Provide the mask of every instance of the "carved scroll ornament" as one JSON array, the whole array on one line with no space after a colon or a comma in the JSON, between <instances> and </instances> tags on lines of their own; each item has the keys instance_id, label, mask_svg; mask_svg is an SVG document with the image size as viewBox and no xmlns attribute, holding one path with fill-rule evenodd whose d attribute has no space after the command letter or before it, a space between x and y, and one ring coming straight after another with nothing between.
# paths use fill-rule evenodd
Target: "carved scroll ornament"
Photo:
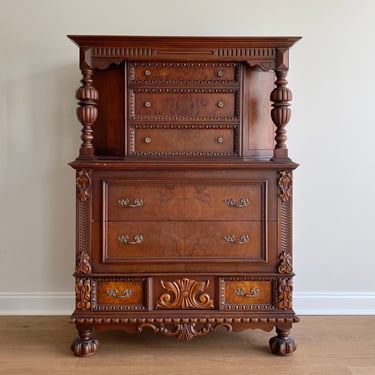
<instances>
[{"instance_id":1,"label":"carved scroll ornament","mask_svg":"<svg viewBox=\"0 0 375 375\"><path fill-rule=\"evenodd\" d=\"M290 171L282 171L279 178L278 185L280 189L280 193L279 195L283 202L288 202L292 196L292 175Z\"/></svg>"},{"instance_id":2,"label":"carved scroll ornament","mask_svg":"<svg viewBox=\"0 0 375 375\"><path fill-rule=\"evenodd\" d=\"M278 272L284 274L288 274L293 272L292 261L292 256L284 250L280 253L279 257L279 261Z\"/></svg>"},{"instance_id":3,"label":"carved scroll ornament","mask_svg":"<svg viewBox=\"0 0 375 375\"><path fill-rule=\"evenodd\" d=\"M161 295L156 305L157 308L178 309L213 309L213 302L209 295L203 291L209 286L209 280L203 281L197 281L185 278L175 281L166 281L160 280L161 286L167 291Z\"/></svg>"},{"instance_id":4,"label":"carved scroll ornament","mask_svg":"<svg viewBox=\"0 0 375 375\"><path fill-rule=\"evenodd\" d=\"M278 305L279 309L292 309L292 298L293 286L292 279L288 278L281 278L280 280L279 278L278 291Z\"/></svg>"},{"instance_id":5,"label":"carved scroll ornament","mask_svg":"<svg viewBox=\"0 0 375 375\"><path fill-rule=\"evenodd\" d=\"M76 267L75 272L78 274L87 274L91 272L90 258L88 254L84 251L80 251L78 255L77 256L76 263Z\"/></svg>"},{"instance_id":6,"label":"carved scroll ornament","mask_svg":"<svg viewBox=\"0 0 375 375\"><path fill-rule=\"evenodd\" d=\"M78 199L82 202L86 202L90 195L91 183L91 179L89 173L85 170L84 169L77 172L76 184L77 188L77 193Z\"/></svg>"},{"instance_id":7,"label":"carved scroll ornament","mask_svg":"<svg viewBox=\"0 0 375 375\"><path fill-rule=\"evenodd\" d=\"M76 297L76 308L79 310L89 310L91 307L91 288L90 279L80 278L79 277L76 281L75 289Z\"/></svg>"}]
</instances>

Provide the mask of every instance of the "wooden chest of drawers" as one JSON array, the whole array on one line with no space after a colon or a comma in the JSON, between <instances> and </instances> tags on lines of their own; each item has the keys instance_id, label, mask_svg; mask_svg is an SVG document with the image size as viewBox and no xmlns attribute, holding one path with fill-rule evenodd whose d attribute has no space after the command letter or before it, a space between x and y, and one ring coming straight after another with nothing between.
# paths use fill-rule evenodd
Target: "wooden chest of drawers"
<instances>
[{"instance_id":1,"label":"wooden chest of drawers","mask_svg":"<svg viewBox=\"0 0 375 375\"><path fill-rule=\"evenodd\" d=\"M298 320L292 308L292 172L297 166L288 156L285 127L289 120L291 93L287 87L288 49L298 38L240 38L69 36L80 48L80 66L83 77L75 98L79 101L77 116L83 126L80 154L71 165L76 171L77 199L77 251L75 275L76 307L72 317L80 336L72 344L72 351L80 357L95 353L98 343L92 335L93 328L119 328L129 332L139 332L146 328L187 341L222 327L230 331L239 331L247 328L276 329L277 335L270 340L271 351L281 355L291 354L296 346L288 334L292 324Z\"/></svg>"}]
</instances>

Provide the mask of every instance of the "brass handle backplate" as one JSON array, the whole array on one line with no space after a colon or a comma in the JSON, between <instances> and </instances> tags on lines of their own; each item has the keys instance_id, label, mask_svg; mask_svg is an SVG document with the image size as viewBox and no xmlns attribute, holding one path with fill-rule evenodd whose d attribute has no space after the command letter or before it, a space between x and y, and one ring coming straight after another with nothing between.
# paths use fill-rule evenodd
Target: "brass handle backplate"
<instances>
[{"instance_id":1,"label":"brass handle backplate","mask_svg":"<svg viewBox=\"0 0 375 375\"><path fill-rule=\"evenodd\" d=\"M133 294L133 290L129 289L124 289L120 295L117 289L108 289L107 291L107 295L113 298L122 299L131 297Z\"/></svg>"},{"instance_id":2,"label":"brass handle backplate","mask_svg":"<svg viewBox=\"0 0 375 375\"><path fill-rule=\"evenodd\" d=\"M135 245L140 244L142 243L144 239L143 235L135 235L134 237L134 241L130 241L128 235L120 235L122 236L118 236L118 241L123 244L131 245Z\"/></svg>"},{"instance_id":3,"label":"brass handle backplate","mask_svg":"<svg viewBox=\"0 0 375 375\"><path fill-rule=\"evenodd\" d=\"M144 200L142 198L138 198L134 199L134 203L130 203L129 199L125 198L122 198L118 200L118 204L123 207L126 208L136 208L141 206L144 204Z\"/></svg>"},{"instance_id":4,"label":"brass handle backplate","mask_svg":"<svg viewBox=\"0 0 375 375\"><path fill-rule=\"evenodd\" d=\"M236 236L234 235L226 235L228 236L224 236L225 241L231 244L240 245L248 243L250 239L250 236L248 235L241 235L239 238L239 240L236 240Z\"/></svg>"},{"instance_id":5,"label":"brass handle backplate","mask_svg":"<svg viewBox=\"0 0 375 375\"><path fill-rule=\"evenodd\" d=\"M238 288L240 289L235 289L234 292L237 296L241 297L245 297L252 298L258 296L260 293L260 289L258 288L250 288L249 293L246 293L245 289L243 288Z\"/></svg>"},{"instance_id":6,"label":"brass handle backplate","mask_svg":"<svg viewBox=\"0 0 375 375\"><path fill-rule=\"evenodd\" d=\"M250 202L251 201L247 198L241 198L239 201L239 203L235 203L237 202L232 198L228 199L227 199L224 201L227 206L233 208L243 208L248 206Z\"/></svg>"}]
</instances>

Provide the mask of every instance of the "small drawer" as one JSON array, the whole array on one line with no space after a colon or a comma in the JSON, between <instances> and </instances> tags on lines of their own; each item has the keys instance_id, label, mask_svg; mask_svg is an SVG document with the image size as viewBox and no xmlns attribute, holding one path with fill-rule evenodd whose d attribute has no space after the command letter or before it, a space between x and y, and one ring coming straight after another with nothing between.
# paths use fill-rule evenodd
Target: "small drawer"
<instances>
[{"instance_id":1,"label":"small drawer","mask_svg":"<svg viewBox=\"0 0 375 375\"><path fill-rule=\"evenodd\" d=\"M220 281L220 308L226 310L271 310L275 309L276 281L272 279L260 279L238 278L222 278Z\"/></svg>"},{"instance_id":2,"label":"small drawer","mask_svg":"<svg viewBox=\"0 0 375 375\"><path fill-rule=\"evenodd\" d=\"M229 83L231 84L239 82L239 64L233 63L212 63L188 62L184 63L174 62L131 62L129 65L128 75L130 84L134 83L139 84L145 83L148 84L153 83L162 84L185 83L196 84L219 83Z\"/></svg>"},{"instance_id":3,"label":"small drawer","mask_svg":"<svg viewBox=\"0 0 375 375\"><path fill-rule=\"evenodd\" d=\"M143 310L147 309L147 279L135 278L95 278L92 282L92 310L105 311L137 310Z\"/></svg>"},{"instance_id":4,"label":"small drawer","mask_svg":"<svg viewBox=\"0 0 375 375\"><path fill-rule=\"evenodd\" d=\"M137 125L130 127L130 139L134 141L129 142L129 155L144 156L239 156L238 131L238 126L191 125L182 126Z\"/></svg>"},{"instance_id":5,"label":"small drawer","mask_svg":"<svg viewBox=\"0 0 375 375\"><path fill-rule=\"evenodd\" d=\"M219 89L201 88L131 88L129 91L129 116L131 120L203 120L237 121L239 118L239 93L238 89L226 88Z\"/></svg>"}]
</instances>

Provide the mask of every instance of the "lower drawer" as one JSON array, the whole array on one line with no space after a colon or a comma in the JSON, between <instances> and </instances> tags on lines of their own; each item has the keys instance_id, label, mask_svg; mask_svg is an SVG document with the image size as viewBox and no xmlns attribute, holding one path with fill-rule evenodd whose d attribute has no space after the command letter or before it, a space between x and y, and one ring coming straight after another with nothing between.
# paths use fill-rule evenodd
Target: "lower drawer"
<instances>
[{"instance_id":1,"label":"lower drawer","mask_svg":"<svg viewBox=\"0 0 375 375\"><path fill-rule=\"evenodd\" d=\"M107 278L96 278L92 280L92 294L91 309L101 311L111 311L134 310L147 310L147 299L148 291L147 278L113 278L115 279Z\"/></svg>"},{"instance_id":2,"label":"lower drawer","mask_svg":"<svg viewBox=\"0 0 375 375\"><path fill-rule=\"evenodd\" d=\"M181 259L181 257L196 258L215 257L228 259L245 258L249 260L258 261L266 260L266 235L265 223L252 221L225 222L205 221L187 221L161 222L104 222L103 237L104 241L102 256L104 262L111 262L149 258L174 258Z\"/></svg>"},{"instance_id":3,"label":"lower drawer","mask_svg":"<svg viewBox=\"0 0 375 375\"><path fill-rule=\"evenodd\" d=\"M272 310L276 308L276 303L275 299L276 293L276 281L272 279L268 279L230 278L220 278L220 308L226 310Z\"/></svg>"}]
</instances>

